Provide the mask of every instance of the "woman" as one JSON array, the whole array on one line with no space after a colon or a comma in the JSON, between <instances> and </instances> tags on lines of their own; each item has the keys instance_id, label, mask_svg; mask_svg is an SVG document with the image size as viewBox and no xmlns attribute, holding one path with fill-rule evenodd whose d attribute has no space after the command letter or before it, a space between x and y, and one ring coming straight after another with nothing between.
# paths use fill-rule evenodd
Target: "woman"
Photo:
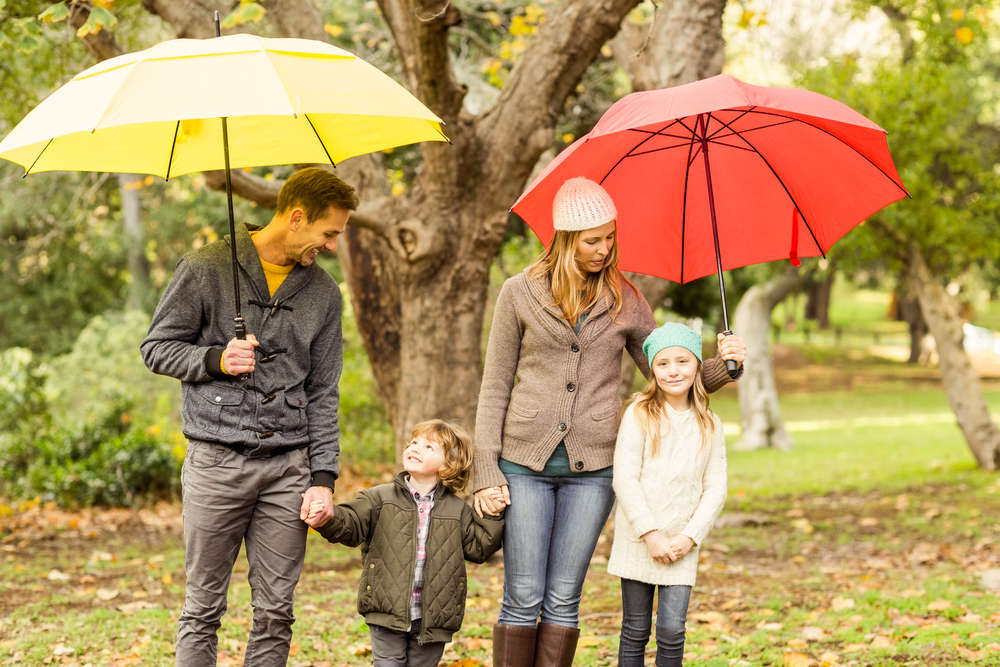
<instances>
[{"instance_id":1,"label":"woman","mask_svg":"<svg viewBox=\"0 0 1000 667\"><path fill-rule=\"evenodd\" d=\"M622 350L627 350L647 378L650 368L641 344L656 325L648 304L617 268L616 207L602 186L582 177L566 181L555 197L553 212L555 235L547 251L530 267L505 283L498 297L488 346L477 417L474 481L476 511L493 515L508 504L504 542L504 594L498 624L494 626L494 667L571 667L579 633L577 622L581 591L593 551L613 504L612 465L621 409L619 398ZM739 337L720 337L720 355L704 364L704 384L711 393L730 381L723 358L742 363L746 349Z\"/></svg>"}]
</instances>

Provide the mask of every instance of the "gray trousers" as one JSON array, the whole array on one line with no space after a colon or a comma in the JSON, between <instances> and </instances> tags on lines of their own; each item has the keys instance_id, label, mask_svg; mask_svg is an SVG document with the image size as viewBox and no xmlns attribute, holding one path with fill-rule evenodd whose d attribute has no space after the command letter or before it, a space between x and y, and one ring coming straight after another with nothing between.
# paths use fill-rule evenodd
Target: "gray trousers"
<instances>
[{"instance_id":1,"label":"gray trousers","mask_svg":"<svg viewBox=\"0 0 1000 667\"><path fill-rule=\"evenodd\" d=\"M282 667L286 665L292 635L294 590L302 570L308 526L300 520L301 496L311 484L307 447L270 458L250 458L220 445L192 440L188 447L182 475L186 583L186 596L179 623L176 647L177 667L209 667L217 663L217 631L227 607L227 594L232 571L242 543L246 543L254 621L245 653L244 667Z\"/></svg>"},{"instance_id":2,"label":"gray trousers","mask_svg":"<svg viewBox=\"0 0 1000 667\"><path fill-rule=\"evenodd\" d=\"M413 620L410 632L402 632L376 625L369 625L373 658L373 667L437 667L443 654L445 643L439 642L419 644L417 640L421 627L421 619Z\"/></svg>"}]
</instances>

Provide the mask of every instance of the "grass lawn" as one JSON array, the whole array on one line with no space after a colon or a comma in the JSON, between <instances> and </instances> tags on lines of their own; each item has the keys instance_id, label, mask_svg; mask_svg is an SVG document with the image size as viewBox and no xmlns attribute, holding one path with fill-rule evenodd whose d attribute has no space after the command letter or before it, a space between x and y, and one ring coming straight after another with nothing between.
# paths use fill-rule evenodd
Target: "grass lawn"
<instances>
[{"instance_id":1,"label":"grass lawn","mask_svg":"<svg viewBox=\"0 0 1000 667\"><path fill-rule=\"evenodd\" d=\"M704 546L688 619L687 662L716 667L770 665L797 667L828 665L1000 665L1000 597L984 585L983 573L1000 570L1000 476L978 471L955 424L928 418L949 412L946 399L931 372L865 360L815 359L806 353L779 371L783 411L796 442L792 452L729 452L730 496L722 519ZM176 618L182 604L184 581L179 506L166 504L141 510L66 511L32 504L0 508L0 665L171 665ZM329 546L313 533L296 603L297 619L290 666L334 667L370 664L366 626L353 610L361 561L357 550ZM618 580L604 572L613 532L610 525L599 546L584 591L581 613L582 636L575 664L594 667L615 665L621 611ZM499 558L481 566L471 566L466 622L441 664L465 667L491 664L490 636L502 592L502 564ZM229 611L220 630L220 665L239 665L252 618L244 558L234 569ZM726 422L739 422L735 392L725 389L712 404ZM369 481L347 470L337 498L346 499ZM987 383L989 405L1000 411L1000 390Z\"/></svg>"}]
</instances>

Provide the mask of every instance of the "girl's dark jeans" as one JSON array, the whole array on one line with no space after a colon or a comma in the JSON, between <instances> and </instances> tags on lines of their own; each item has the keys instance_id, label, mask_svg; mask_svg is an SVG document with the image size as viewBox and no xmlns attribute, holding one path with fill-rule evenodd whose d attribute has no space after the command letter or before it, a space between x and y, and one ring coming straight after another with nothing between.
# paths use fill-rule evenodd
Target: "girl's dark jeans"
<instances>
[{"instance_id":1,"label":"girl's dark jeans","mask_svg":"<svg viewBox=\"0 0 1000 667\"><path fill-rule=\"evenodd\" d=\"M649 640L651 629L654 591L658 599L656 633L656 667L680 667L683 661L686 617L692 587L683 585L659 586L622 578L621 583L623 606L623 617L619 653L619 667L643 667L645 648Z\"/></svg>"}]
</instances>

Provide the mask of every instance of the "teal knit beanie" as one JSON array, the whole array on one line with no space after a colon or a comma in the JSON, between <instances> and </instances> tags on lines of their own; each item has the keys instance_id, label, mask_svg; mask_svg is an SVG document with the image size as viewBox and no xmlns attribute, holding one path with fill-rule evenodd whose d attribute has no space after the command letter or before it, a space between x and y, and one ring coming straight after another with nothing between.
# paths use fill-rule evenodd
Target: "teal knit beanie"
<instances>
[{"instance_id":1,"label":"teal knit beanie","mask_svg":"<svg viewBox=\"0 0 1000 667\"><path fill-rule=\"evenodd\" d=\"M652 331L643 343L643 351L651 365L656 354L663 349L670 347L682 347L692 352L701 363L702 359L702 338L690 328L680 323L667 323Z\"/></svg>"}]
</instances>

